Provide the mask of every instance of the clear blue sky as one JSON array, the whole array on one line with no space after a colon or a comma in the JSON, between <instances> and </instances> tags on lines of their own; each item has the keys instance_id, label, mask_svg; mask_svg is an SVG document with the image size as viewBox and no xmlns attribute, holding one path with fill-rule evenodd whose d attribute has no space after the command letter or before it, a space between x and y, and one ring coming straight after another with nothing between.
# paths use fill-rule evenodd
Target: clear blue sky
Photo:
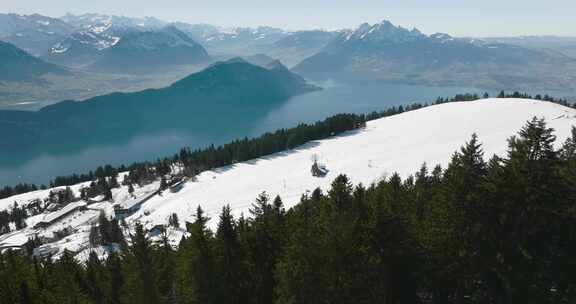
<instances>
[{"instance_id":1,"label":"clear blue sky","mask_svg":"<svg viewBox=\"0 0 576 304\"><path fill-rule=\"evenodd\" d=\"M76 13L94 12L134 16L153 16L169 21L201 22L226 26L248 26L267 25L293 29L306 29L315 28L334 29L354 27L363 22L373 23L385 19L406 27L416 27L427 33L444 32L458 36L547 35L576 36L576 0L393 0L288 0L284 1L272 0L116 0L1 0L0 11L29 14L38 13L58 17L67 12Z\"/></svg>"}]
</instances>

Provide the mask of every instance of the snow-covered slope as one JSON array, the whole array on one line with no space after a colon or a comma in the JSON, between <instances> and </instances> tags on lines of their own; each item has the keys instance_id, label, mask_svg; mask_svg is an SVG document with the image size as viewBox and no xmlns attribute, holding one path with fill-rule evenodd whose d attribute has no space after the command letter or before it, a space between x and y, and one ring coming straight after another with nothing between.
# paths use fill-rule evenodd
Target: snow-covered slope
<instances>
[{"instance_id":1,"label":"snow-covered slope","mask_svg":"<svg viewBox=\"0 0 576 304\"><path fill-rule=\"evenodd\" d=\"M516 133L534 116L545 119L558 137L556 144L560 145L569 135L572 126L576 124L576 110L556 104L541 101L514 99L488 99L471 102L461 102L438 105L368 122L366 128L323 140L311 142L296 149L202 173L193 181L186 182L181 190L174 193L166 191L147 200L138 211L126 219L129 225L139 221L149 228L157 224L166 224L171 213L177 213L182 224L185 220L192 221L196 206L201 205L211 219L210 226L214 229L220 209L229 203L235 215L246 214L256 196L265 190L271 196L280 195L288 208L299 202L301 195L318 187L326 190L337 175L346 173L354 183L369 184L395 172L405 177L416 172L424 162L431 167L437 164L446 165L452 153L461 147L474 133L478 134L487 158L494 154L504 155L507 148L507 139ZM35 197L43 198L47 196L48 191L38 191L0 200L0 208L6 208L15 202L23 203ZM314 157L330 171L324 178L313 177L310 170ZM116 204L123 204L125 200L133 199L127 192L127 187L112 190ZM77 239L87 239L87 225L70 238L72 243ZM110 210L112 204L104 202L91 209L103 209ZM135 196L143 196L150 192L136 188ZM10 243L6 237L0 237L0 245ZM94 215L77 214L90 220L94 220ZM181 233L175 233L173 239L174 243L181 237ZM22 235L14 234L13 240L23 240ZM146 187L157 190L158 183ZM60 248L66 245L60 241L55 247ZM76 186L72 189L76 191L80 188Z\"/></svg>"},{"instance_id":2,"label":"snow-covered slope","mask_svg":"<svg viewBox=\"0 0 576 304\"><path fill-rule=\"evenodd\" d=\"M433 106L369 122L365 129L324 140L312 142L293 150L203 173L198 176L198 181L187 183L181 191L175 194L167 193L162 197L153 197L133 218L145 222L165 222L170 213L176 212L182 218L190 219L197 205L201 205L212 219L213 226L223 205L230 204L235 215L246 213L257 195L265 190L271 196L280 195L287 207L296 204L303 193L319 187L326 189L338 174L347 174L354 183L369 184L387 175L397 172L405 177L416 172L423 163L433 166L437 164L446 165L453 152L460 148L473 134L477 132L487 158L495 154L504 156L507 148L507 139L521 129L533 116L542 117L555 129L559 144L569 136L571 127L576 124L576 110L548 102L512 99L489 99L480 101L451 103ZM329 171L326 177L318 178L311 175L312 158L315 154Z\"/></svg>"}]
</instances>

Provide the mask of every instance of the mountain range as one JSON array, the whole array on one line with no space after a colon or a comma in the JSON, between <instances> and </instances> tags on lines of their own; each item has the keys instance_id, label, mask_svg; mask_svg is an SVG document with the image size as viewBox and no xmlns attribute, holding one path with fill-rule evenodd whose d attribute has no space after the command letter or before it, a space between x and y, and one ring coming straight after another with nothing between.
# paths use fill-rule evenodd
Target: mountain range
<instances>
[{"instance_id":1,"label":"mountain range","mask_svg":"<svg viewBox=\"0 0 576 304\"><path fill-rule=\"evenodd\" d=\"M236 50L244 50L273 43L287 36L291 33L282 29L270 27L244 28L245 27L229 28L225 28L202 24L196 24L176 23L175 25L190 34L193 38L197 40L208 48L216 50L225 50L228 52Z\"/></svg>"},{"instance_id":2,"label":"mountain range","mask_svg":"<svg viewBox=\"0 0 576 304\"><path fill-rule=\"evenodd\" d=\"M133 32L126 35L116 44L103 51L99 59L94 62L90 68L99 70L131 73L159 68L168 68L179 65L201 65L209 63L211 59L204 47L192 39L186 34L173 26L168 26L155 31L149 31Z\"/></svg>"},{"instance_id":3,"label":"mountain range","mask_svg":"<svg viewBox=\"0 0 576 304\"><path fill-rule=\"evenodd\" d=\"M60 18L54 18L37 15L0 14L0 39L12 43L25 50L50 62L78 68L86 67L95 62L104 50L112 47L123 39L125 35L132 36L139 32L158 31L171 24L188 35L208 50L211 55L227 57L234 56L248 56L263 53L280 60L289 66L293 66L320 49L332 39L337 32L317 30L313 31L291 31L270 27L249 28L245 27L226 28L205 24L192 24L180 22L170 23L152 17L140 18L98 14L66 15Z\"/></svg>"},{"instance_id":4,"label":"mountain range","mask_svg":"<svg viewBox=\"0 0 576 304\"><path fill-rule=\"evenodd\" d=\"M123 29L128 29L139 28L143 30L149 30L158 29L168 25L168 23L153 17L146 17L142 18L111 15L89 13L78 15L70 14L70 13L60 18L60 19L76 28L89 29L101 28L100 32L102 32L110 29L116 31Z\"/></svg>"},{"instance_id":5,"label":"mountain range","mask_svg":"<svg viewBox=\"0 0 576 304\"><path fill-rule=\"evenodd\" d=\"M293 69L297 72L310 78L321 79L335 79L347 81L380 81L448 85L461 85L485 87L496 87L500 86L519 87L547 86L557 88L572 86L576 78L576 60L569 57L507 44L451 37L446 34L425 35L416 29L409 30L386 21L376 24L363 24L356 29L342 32L319 52L304 60ZM544 78L542 72L549 72ZM552 74L551 71L562 72Z\"/></svg>"},{"instance_id":6,"label":"mountain range","mask_svg":"<svg viewBox=\"0 0 576 304\"><path fill-rule=\"evenodd\" d=\"M69 66L80 67L88 67L103 56L109 48L113 47L125 37L132 40L141 33L148 33L141 36L153 36L150 32L155 31L159 31L156 36L159 36L167 31L161 31L168 24L153 17L143 18L134 18L110 15L91 14L77 15L68 14L61 18L61 19L77 29L74 33L55 44L48 50L44 53L43 58L48 61ZM151 37L151 43L163 39L156 37ZM170 38L162 38L166 41Z\"/></svg>"},{"instance_id":7,"label":"mountain range","mask_svg":"<svg viewBox=\"0 0 576 304\"><path fill-rule=\"evenodd\" d=\"M486 41L515 45L527 48L531 48L541 50L545 50L555 52L559 52L569 57L576 58L576 37L550 36L519 36L515 37L492 37L482 38Z\"/></svg>"},{"instance_id":8,"label":"mountain range","mask_svg":"<svg viewBox=\"0 0 576 304\"><path fill-rule=\"evenodd\" d=\"M538 47L520 42L527 39L480 39L456 38L442 33L427 35L416 29L407 29L385 21L375 24L363 24L356 29L335 31L314 30L292 31L269 27L245 28L226 28L206 24L170 23L154 18L136 18L101 14L67 15L60 18L54 18L37 15L0 14L0 39L16 46L42 60L36 64L22 65L23 71L10 74L25 75L33 74L43 80L43 86L23 85L19 83L5 85L7 81L27 78L21 76L4 78L5 83L0 86L0 104L12 104L84 98L118 91L125 92L151 87L163 87L213 62L241 56L250 62L263 65L274 60L279 60L295 72L312 80L333 80L346 83L394 83L448 86L478 87L492 90L509 89L525 90L529 89L548 90L576 88L576 59L570 56L571 41L565 40L564 49L543 47L549 40L539 40ZM73 77L45 78L47 62L64 67L51 66L53 70L68 70ZM39 71L32 73L29 66L38 67Z\"/></svg>"},{"instance_id":9,"label":"mountain range","mask_svg":"<svg viewBox=\"0 0 576 304\"><path fill-rule=\"evenodd\" d=\"M226 28L205 24L191 24L179 22L173 25L187 33L206 48L210 53L216 56L250 56L260 54L265 54L269 56L280 60L288 66L292 67L307 57L313 54L322 48L333 38L337 32L319 30L289 31L277 28L269 27L245 28L240 27L236 28Z\"/></svg>"},{"instance_id":10,"label":"mountain range","mask_svg":"<svg viewBox=\"0 0 576 304\"><path fill-rule=\"evenodd\" d=\"M39 56L43 54L55 44L73 33L76 30L74 26L60 19L45 16L37 14L29 15L7 14L0 14L0 40L14 44L20 48L35 56Z\"/></svg>"}]
</instances>

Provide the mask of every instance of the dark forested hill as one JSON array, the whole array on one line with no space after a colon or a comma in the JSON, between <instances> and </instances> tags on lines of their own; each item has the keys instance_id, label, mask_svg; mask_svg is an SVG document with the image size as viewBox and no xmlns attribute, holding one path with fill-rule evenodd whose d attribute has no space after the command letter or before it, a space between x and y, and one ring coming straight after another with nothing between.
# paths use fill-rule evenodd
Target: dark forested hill
<instances>
[{"instance_id":1,"label":"dark forested hill","mask_svg":"<svg viewBox=\"0 0 576 304\"><path fill-rule=\"evenodd\" d=\"M31 81L45 74L67 74L67 71L55 65L47 63L31 55L15 46L9 43L0 41L0 81Z\"/></svg>"},{"instance_id":2,"label":"dark forested hill","mask_svg":"<svg viewBox=\"0 0 576 304\"><path fill-rule=\"evenodd\" d=\"M273 64L267 68L256 66L237 59L215 64L199 73L193 74L163 89L151 89L134 93L117 93L93 98L82 102L72 101L64 101L44 108L37 112L9 111L0 111L0 135L3 139L2 146L16 149L36 147L48 148L56 140L60 146L81 136L85 145L100 139L128 136L137 132L151 132L165 129L196 126L203 129L208 129L220 119L241 124L252 119L252 116L280 103L292 96L316 89L278 63Z\"/></svg>"}]
</instances>

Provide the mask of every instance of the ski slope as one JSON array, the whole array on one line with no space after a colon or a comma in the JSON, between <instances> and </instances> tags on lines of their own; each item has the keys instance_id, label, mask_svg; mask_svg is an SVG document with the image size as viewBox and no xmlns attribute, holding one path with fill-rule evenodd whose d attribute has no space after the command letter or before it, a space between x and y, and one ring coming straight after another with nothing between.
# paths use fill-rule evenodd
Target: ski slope
<instances>
[{"instance_id":1,"label":"ski slope","mask_svg":"<svg viewBox=\"0 0 576 304\"><path fill-rule=\"evenodd\" d=\"M550 127L554 128L558 147L570 136L572 126L576 124L576 110L553 103L519 99L486 99L470 102L458 102L432 106L368 122L365 128L323 140L308 143L295 149L201 173L195 180L186 182L181 190L175 193L166 190L146 201L138 211L125 220L130 226L139 221L149 228L162 223L166 225L171 214L177 213L182 227L185 221L193 221L196 208L200 205L211 219L209 226L214 230L222 207L229 204L235 216L249 215L249 209L257 196L264 191L272 198L279 194L287 208L295 205L303 194L318 187L326 191L337 175L346 173L353 183L369 184L397 172L404 177L414 174L424 162L431 168L437 164L446 165L455 151L468 141L473 133L477 133L487 159L494 154L505 156L508 138L516 133L533 117L544 118ZM90 225L98 214L95 210L105 210L108 215L113 215L112 204L127 205L135 198L128 194L127 186L112 190L115 202L102 202L86 211L72 215L55 226L58 230L70 223L77 228L75 233L64 240L48 245L54 248L76 248L79 255L87 256L83 246L86 242ZM51 228L41 231L26 228L18 232L0 236L0 245L21 244L33 233L48 234L56 228ZM14 196L0 201L0 209L9 208L15 201L21 205L34 198L46 198L50 190L43 190ZM311 172L314 157L330 171L325 177L313 177ZM159 181L136 189L135 196L140 199L159 187ZM171 229L169 233L172 243L176 245L185 231L181 229ZM42 214L28 219L29 228L42 218L55 216L48 214ZM78 195L80 184L70 187Z\"/></svg>"},{"instance_id":2,"label":"ski slope","mask_svg":"<svg viewBox=\"0 0 576 304\"><path fill-rule=\"evenodd\" d=\"M264 191L273 197L279 194L286 206L290 207L297 203L303 194L316 188L327 189L337 175L346 173L353 183L369 184L395 172L405 177L416 172L424 162L431 168L437 164L446 165L452 154L476 133L482 143L486 158L496 154L505 156L508 138L516 133L533 117L545 118L549 125L556 130L558 146L569 136L572 125L576 125L576 110L556 104L540 101L516 99L487 99L471 102L462 102L442 104L368 122L366 128L323 140L311 142L295 149L199 174L196 182L188 182L179 193L165 192L162 197L158 196L147 202L140 211L130 219L148 223L166 223L169 215L174 212L182 219L192 220L195 209L199 204L212 219L210 226L214 229L221 208L229 203L234 215L248 214L248 210L258 194ZM310 171L314 154L318 157L320 163L325 165L329 172L324 178L313 177Z\"/></svg>"}]
</instances>

